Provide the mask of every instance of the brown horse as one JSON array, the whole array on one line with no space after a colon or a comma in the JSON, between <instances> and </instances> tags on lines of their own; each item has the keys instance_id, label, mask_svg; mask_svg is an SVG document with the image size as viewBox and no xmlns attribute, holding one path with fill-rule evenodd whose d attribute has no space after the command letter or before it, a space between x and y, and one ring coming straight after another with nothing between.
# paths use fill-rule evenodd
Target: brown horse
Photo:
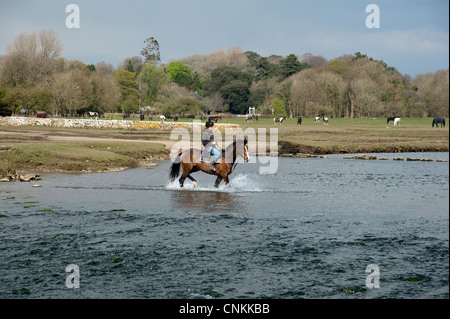
<instances>
[{"instance_id":1,"label":"brown horse","mask_svg":"<svg viewBox=\"0 0 450 319\"><path fill-rule=\"evenodd\" d=\"M183 169L183 173L179 180L180 187L183 187L185 179L188 178L192 181L192 185L195 186L197 181L189 174L199 171L218 176L213 187L217 188L221 181L224 180L226 184L229 184L229 177L236 164L236 160L238 156L242 157L247 162L249 161L249 157L247 147L247 140L242 141L235 141L228 146L222 154L220 163L215 165L216 170L215 172L211 170L211 164L207 162L202 162L201 157L202 151L197 149L191 149L188 151L180 152L171 167L170 173L170 177L173 182L180 172L180 165Z\"/></svg>"}]
</instances>

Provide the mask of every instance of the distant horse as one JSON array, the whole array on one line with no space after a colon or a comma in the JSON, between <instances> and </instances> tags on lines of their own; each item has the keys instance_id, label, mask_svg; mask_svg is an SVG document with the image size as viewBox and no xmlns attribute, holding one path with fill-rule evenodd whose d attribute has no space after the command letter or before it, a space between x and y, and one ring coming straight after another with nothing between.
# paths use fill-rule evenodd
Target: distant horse
<instances>
[{"instance_id":1,"label":"distant horse","mask_svg":"<svg viewBox=\"0 0 450 319\"><path fill-rule=\"evenodd\" d=\"M212 116L208 118L210 121L214 121L216 124L218 122L219 118L218 116Z\"/></svg>"},{"instance_id":2,"label":"distant horse","mask_svg":"<svg viewBox=\"0 0 450 319\"><path fill-rule=\"evenodd\" d=\"M323 118L322 119L325 125L328 125L328 117L323 116Z\"/></svg>"},{"instance_id":3,"label":"distant horse","mask_svg":"<svg viewBox=\"0 0 450 319\"><path fill-rule=\"evenodd\" d=\"M401 119L400 117L396 117L394 120L394 125L397 129L399 125L399 123Z\"/></svg>"},{"instance_id":4,"label":"distant horse","mask_svg":"<svg viewBox=\"0 0 450 319\"><path fill-rule=\"evenodd\" d=\"M301 125L302 121L302 117L300 116L299 115L297 122L298 125Z\"/></svg>"},{"instance_id":5,"label":"distant horse","mask_svg":"<svg viewBox=\"0 0 450 319\"><path fill-rule=\"evenodd\" d=\"M316 117L315 118L315 122L319 122L320 121L320 117L318 116Z\"/></svg>"},{"instance_id":6,"label":"distant horse","mask_svg":"<svg viewBox=\"0 0 450 319\"><path fill-rule=\"evenodd\" d=\"M433 128L436 124L436 127L439 127L439 124L441 124L441 127L445 127L445 119L440 117L437 117L433 119L432 126Z\"/></svg>"},{"instance_id":7,"label":"distant horse","mask_svg":"<svg viewBox=\"0 0 450 319\"><path fill-rule=\"evenodd\" d=\"M398 116L394 116L392 117L387 117L387 123L388 125L390 121L395 121L396 118L401 118Z\"/></svg>"},{"instance_id":8,"label":"distant horse","mask_svg":"<svg viewBox=\"0 0 450 319\"><path fill-rule=\"evenodd\" d=\"M160 119L163 123L164 122L166 121L166 117L164 115L160 115Z\"/></svg>"},{"instance_id":9,"label":"distant horse","mask_svg":"<svg viewBox=\"0 0 450 319\"><path fill-rule=\"evenodd\" d=\"M47 113L44 111L36 111L36 117L41 118L47 118Z\"/></svg>"},{"instance_id":10,"label":"distant horse","mask_svg":"<svg viewBox=\"0 0 450 319\"><path fill-rule=\"evenodd\" d=\"M274 118L274 123L275 125L278 121L280 124L281 126L281 123L287 118L285 117L281 117L279 118Z\"/></svg>"},{"instance_id":11,"label":"distant horse","mask_svg":"<svg viewBox=\"0 0 450 319\"><path fill-rule=\"evenodd\" d=\"M126 118L130 118L130 114L126 113L122 114L122 119L124 120Z\"/></svg>"},{"instance_id":12,"label":"distant horse","mask_svg":"<svg viewBox=\"0 0 450 319\"><path fill-rule=\"evenodd\" d=\"M87 113L89 117L98 117L99 116L98 112L92 112L90 111Z\"/></svg>"},{"instance_id":13,"label":"distant horse","mask_svg":"<svg viewBox=\"0 0 450 319\"><path fill-rule=\"evenodd\" d=\"M197 181L190 175L192 172L202 171L208 174L217 175L217 178L213 187L217 188L221 181L224 180L226 184L229 184L229 176L232 172L236 164L236 160L238 156L242 157L247 163L249 160L249 156L247 148L247 139L243 141L235 141L228 146L222 154L220 163L215 165L216 171L212 171L210 163L201 161L201 157L202 151L198 149L191 149L184 152L180 152L171 167L169 175L172 181L179 175L181 166L184 171L179 179L180 187L183 187L185 179L188 178L192 181L193 186L195 186Z\"/></svg>"},{"instance_id":14,"label":"distant horse","mask_svg":"<svg viewBox=\"0 0 450 319\"><path fill-rule=\"evenodd\" d=\"M253 116L250 114L246 116L246 121L253 121Z\"/></svg>"}]
</instances>

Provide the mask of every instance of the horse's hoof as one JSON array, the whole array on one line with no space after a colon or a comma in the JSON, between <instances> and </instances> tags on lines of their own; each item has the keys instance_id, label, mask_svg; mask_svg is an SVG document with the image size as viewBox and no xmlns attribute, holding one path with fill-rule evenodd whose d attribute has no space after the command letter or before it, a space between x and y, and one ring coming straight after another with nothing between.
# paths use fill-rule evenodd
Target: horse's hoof
<instances>
[{"instance_id":1,"label":"horse's hoof","mask_svg":"<svg viewBox=\"0 0 450 319\"><path fill-rule=\"evenodd\" d=\"M194 181L192 183L192 187L196 187L197 183L198 182Z\"/></svg>"}]
</instances>

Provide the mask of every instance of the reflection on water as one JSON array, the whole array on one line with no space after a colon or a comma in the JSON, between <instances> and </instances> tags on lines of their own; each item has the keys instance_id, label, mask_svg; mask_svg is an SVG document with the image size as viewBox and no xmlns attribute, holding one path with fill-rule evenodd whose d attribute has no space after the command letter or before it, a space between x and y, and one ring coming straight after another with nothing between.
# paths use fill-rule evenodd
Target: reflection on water
<instances>
[{"instance_id":1,"label":"reflection on water","mask_svg":"<svg viewBox=\"0 0 450 319\"><path fill-rule=\"evenodd\" d=\"M192 191L180 190L180 191L171 191L171 198L176 205L177 209L188 211L196 211L213 213L228 212L243 213L247 212L248 205L245 201L245 197L236 196L236 194L231 194L227 192L201 191Z\"/></svg>"}]
</instances>

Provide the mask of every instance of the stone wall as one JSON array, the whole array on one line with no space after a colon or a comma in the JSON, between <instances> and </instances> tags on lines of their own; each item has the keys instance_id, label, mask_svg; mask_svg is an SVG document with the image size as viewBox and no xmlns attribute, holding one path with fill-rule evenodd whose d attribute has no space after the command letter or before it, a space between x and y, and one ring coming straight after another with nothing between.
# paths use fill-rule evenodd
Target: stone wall
<instances>
[{"instance_id":1,"label":"stone wall","mask_svg":"<svg viewBox=\"0 0 450 319\"><path fill-rule=\"evenodd\" d=\"M55 118L20 117L0 117L0 125L13 126L39 126L62 127L89 128L102 128L125 129L135 129L139 130L154 129L166 129L183 128L192 129L196 125L203 127L205 125L198 120L190 122L171 122L149 121L117 120L109 120L103 119L99 120L91 119L77 119ZM220 130L227 128L231 129L235 129L240 126L236 124L217 123L213 126Z\"/></svg>"}]
</instances>

